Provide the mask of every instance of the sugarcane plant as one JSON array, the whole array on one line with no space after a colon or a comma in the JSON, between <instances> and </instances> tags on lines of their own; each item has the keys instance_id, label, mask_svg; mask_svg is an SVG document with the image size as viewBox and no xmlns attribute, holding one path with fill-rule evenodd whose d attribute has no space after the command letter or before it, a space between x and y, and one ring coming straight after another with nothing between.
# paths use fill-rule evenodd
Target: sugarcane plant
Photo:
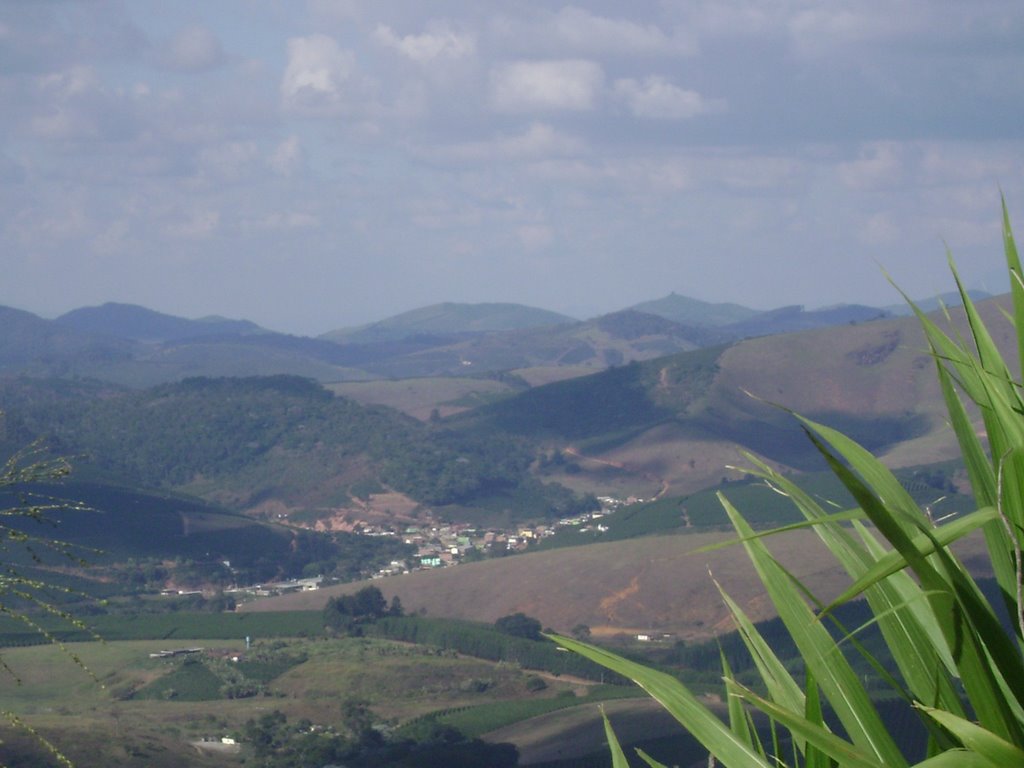
<instances>
[{"instance_id":1,"label":"sugarcane plant","mask_svg":"<svg viewBox=\"0 0 1024 768\"><path fill-rule=\"evenodd\" d=\"M914 766L922 768L1006 768L1024 765L1024 615L1022 555L1024 548L1024 401L1020 375L1011 373L949 257L950 268L962 299L966 331L961 333L948 310L944 322L933 320L907 298L923 329L975 502L976 510L938 524L876 457L836 430L794 414L819 452L855 500L856 508L837 512L823 507L795 482L748 453L749 472L792 500L805 519L799 525L757 533L721 492L719 498L764 587L802 658L802 671L790 672L738 604L721 592L762 682L756 691L738 681L722 656L728 715L718 716L675 677L568 637L553 636L559 644L632 679L660 703L709 751L709 763L737 768L789 766L871 768ZM765 541L771 534L801 526L812 528L851 578L851 586L826 605L771 555ZM928 734L924 754L906 755L849 659L860 653L896 693L914 708ZM1024 279L1004 200L1002 218L1004 251L1011 284L1011 305L1001 313L1016 331L1019 360L1024 361ZM836 607L863 597L887 648L887 658L873 656L858 640L859 630L830 630ZM998 588L998 596L990 601L950 546L980 529ZM606 718L606 731L614 768L630 765ZM647 766L664 766L641 750L636 752ZM754 727L766 719L770 728Z\"/></svg>"}]
</instances>

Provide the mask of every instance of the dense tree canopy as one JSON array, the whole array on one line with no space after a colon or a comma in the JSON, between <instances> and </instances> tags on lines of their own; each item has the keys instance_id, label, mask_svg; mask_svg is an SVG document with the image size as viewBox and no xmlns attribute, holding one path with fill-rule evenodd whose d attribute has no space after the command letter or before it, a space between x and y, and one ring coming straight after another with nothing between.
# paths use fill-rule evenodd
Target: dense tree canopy
<instances>
[{"instance_id":1,"label":"dense tree canopy","mask_svg":"<svg viewBox=\"0 0 1024 768\"><path fill-rule=\"evenodd\" d=\"M535 640L541 639L542 625L540 621L520 612L498 618L495 623L495 628L508 635Z\"/></svg>"}]
</instances>

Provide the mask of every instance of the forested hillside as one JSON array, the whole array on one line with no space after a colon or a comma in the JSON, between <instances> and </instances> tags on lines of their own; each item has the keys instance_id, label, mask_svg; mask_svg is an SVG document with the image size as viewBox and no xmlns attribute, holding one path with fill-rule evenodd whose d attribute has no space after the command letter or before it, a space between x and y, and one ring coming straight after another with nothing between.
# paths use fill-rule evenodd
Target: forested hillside
<instances>
[{"instance_id":1,"label":"forested hillside","mask_svg":"<svg viewBox=\"0 0 1024 768\"><path fill-rule=\"evenodd\" d=\"M106 477L148 486L188 491L244 511L272 499L292 508L338 506L362 488L384 485L430 505L479 505L494 497L526 489L534 507L521 513L544 516L549 496L564 504L565 489L548 489L526 478L533 455L526 442L501 433L449 429L441 425L425 424L388 408L363 406L330 393L313 382L295 377L195 379L138 391L52 380L10 379L0 381L0 409L6 412L6 442L10 448L40 436L52 452L80 457L77 463Z\"/></svg>"}]
</instances>

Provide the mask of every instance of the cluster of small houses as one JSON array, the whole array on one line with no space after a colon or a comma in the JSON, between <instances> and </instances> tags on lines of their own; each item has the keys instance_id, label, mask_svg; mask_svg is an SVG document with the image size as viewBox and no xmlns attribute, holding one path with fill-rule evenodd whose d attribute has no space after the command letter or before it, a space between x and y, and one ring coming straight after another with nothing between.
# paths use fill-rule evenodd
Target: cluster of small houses
<instances>
[{"instance_id":1,"label":"cluster of small houses","mask_svg":"<svg viewBox=\"0 0 1024 768\"><path fill-rule=\"evenodd\" d=\"M419 527L410 526L401 531L392 527L357 522L355 529L359 534L373 536L401 536L405 543L416 547L416 553L411 561L394 560L372 575L374 579L403 574L413 571L457 565L473 551L483 554L500 550L516 552L526 550L533 544L556 533L561 528L576 527L580 533L591 531L605 532L609 527L600 521L620 507L645 501L634 497L623 500L612 497L597 497L600 504L599 510L561 519L553 523L522 526L510 531L497 529L481 530L469 524L442 524ZM323 581L322 575L312 578L291 580L226 589L224 594L243 594L261 597L319 589ZM198 590L172 590L163 593L169 595L203 594ZM224 560L224 565L230 569L230 562Z\"/></svg>"},{"instance_id":2,"label":"cluster of small houses","mask_svg":"<svg viewBox=\"0 0 1024 768\"><path fill-rule=\"evenodd\" d=\"M372 578L381 578L417 570L457 565L473 550L483 554L496 550L523 551L542 539L552 536L561 528L576 527L582 532L594 530L607 531L608 527L599 520L623 505L644 501L633 498L622 500L611 497L598 497L601 506L599 510L561 519L551 524L540 524L519 527L511 531L496 529L481 530L469 524L454 524L425 527L408 527L402 532L377 526L364 525L360 531L367 535L401 535L406 543L415 546L417 550L412 566L402 561L393 561L375 574Z\"/></svg>"}]
</instances>

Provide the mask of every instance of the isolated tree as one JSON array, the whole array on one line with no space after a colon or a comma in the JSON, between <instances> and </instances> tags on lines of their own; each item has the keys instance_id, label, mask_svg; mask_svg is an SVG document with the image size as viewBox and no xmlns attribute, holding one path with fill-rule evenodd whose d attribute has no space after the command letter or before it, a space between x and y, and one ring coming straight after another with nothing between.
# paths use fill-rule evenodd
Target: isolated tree
<instances>
[{"instance_id":1,"label":"isolated tree","mask_svg":"<svg viewBox=\"0 0 1024 768\"><path fill-rule=\"evenodd\" d=\"M578 640L587 641L591 638L591 630L589 626L580 622L570 630L573 637Z\"/></svg>"},{"instance_id":2,"label":"isolated tree","mask_svg":"<svg viewBox=\"0 0 1024 768\"><path fill-rule=\"evenodd\" d=\"M352 631L358 624L376 620L388 614L388 604L380 590L374 586L370 585L351 595L346 595L330 598L323 612L324 622L326 626L336 630Z\"/></svg>"},{"instance_id":3,"label":"isolated tree","mask_svg":"<svg viewBox=\"0 0 1024 768\"><path fill-rule=\"evenodd\" d=\"M542 639L542 625L540 621L520 612L498 618L495 623L495 628L502 633L513 636L536 640Z\"/></svg>"},{"instance_id":4,"label":"isolated tree","mask_svg":"<svg viewBox=\"0 0 1024 768\"><path fill-rule=\"evenodd\" d=\"M404 608L398 595L394 595L387 612L389 616L396 617L400 617L404 616Z\"/></svg>"}]
</instances>

